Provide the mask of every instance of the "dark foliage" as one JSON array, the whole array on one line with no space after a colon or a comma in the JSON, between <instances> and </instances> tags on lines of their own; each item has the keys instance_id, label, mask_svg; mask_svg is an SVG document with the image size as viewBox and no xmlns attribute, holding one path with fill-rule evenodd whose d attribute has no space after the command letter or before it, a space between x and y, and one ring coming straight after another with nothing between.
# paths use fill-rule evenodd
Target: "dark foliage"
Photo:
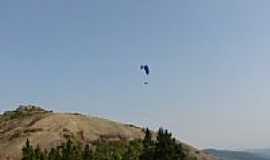
<instances>
[{"instance_id":1,"label":"dark foliage","mask_svg":"<svg viewBox=\"0 0 270 160\"><path fill-rule=\"evenodd\" d=\"M86 145L83 148L80 144L76 144L70 140L63 144L55 148L51 148L49 152L47 151L42 151L38 145L35 149L31 144L29 140L27 139L26 143L22 150L23 154L22 160L184 160L185 156L181 144L176 142L176 141L168 131L160 128L158 132L156 140L153 140L152 134L149 129L145 129L145 136L143 140L123 141L108 142L102 141L97 141L94 146Z\"/></svg>"}]
</instances>

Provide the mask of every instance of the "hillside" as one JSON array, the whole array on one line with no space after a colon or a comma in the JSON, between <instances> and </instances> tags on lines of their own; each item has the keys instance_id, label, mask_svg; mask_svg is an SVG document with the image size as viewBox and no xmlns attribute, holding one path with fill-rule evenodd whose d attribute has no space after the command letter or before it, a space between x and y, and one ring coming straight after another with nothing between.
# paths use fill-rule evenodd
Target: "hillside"
<instances>
[{"instance_id":1,"label":"hillside","mask_svg":"<svg viewBox=\"0 0 270 160\"><path fill-rule=\"evenodd\" d=\"M219 150L209 149L204 151L206 152L213 155L217 157L221 160L270 160L269 158L265 158L262 156L261 155L249 152L241 151L235 151Z\"/></svg>"},{"instance_id":2,"label":"hillside","mask_svg":"<svg viewBox=\"0 0 270 160\"><path fill-rule=\"evenodd\" d=\"M20 159L22 147L25 143L28 137L34 146L39 145L42 149L54 147L69 139L84 144L91 144L95 141L101 139L107 141L129 140L138 139L142 139L144 135L143 129L135 126L120 123L100 118L87 116L75 113L54 113L51 111L47 111L39 107L33 106L20 106L14 111L9 111L0 116L0 159L3 160L8 158L11 159L16 160ZM198 160L213 160L216 159L188 145L183 145L190 158L191 157L197 157Z\"/></svg>"},{"instance_id":3,"label":"hillside","mask_svg":"<svg viewBox=\"0 0 270 160\"><path fill-rule=\"evenodd\" d=\"M262 149L250 149L245 151L258 155L260 155L262 157L266 158L270 160L270 149L269 148L266 148Z\"/></svg>"}]
</instances>

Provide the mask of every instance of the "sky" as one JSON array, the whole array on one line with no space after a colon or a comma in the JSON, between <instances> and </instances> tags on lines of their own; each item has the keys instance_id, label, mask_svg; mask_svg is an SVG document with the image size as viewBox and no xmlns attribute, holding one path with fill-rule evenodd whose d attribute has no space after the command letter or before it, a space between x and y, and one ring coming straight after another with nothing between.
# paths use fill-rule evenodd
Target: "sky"
<instances>
[{"instance_id":1,"label":"sky","mask_svg":"<svg viewBox=\"0 0 270 160\"><path fill-rule=\"evenodd\" d=\"M160 127L167 128L178 138L185 142L200 148L217 148L226 149L249 148L261 148L270 147L269 137L270 133L270 127L268 123L270 119L270 99L269 52L270 32L269 9L270 1L238 0L215 1L211 0L113 0L45 0L0 0L0 111L15 109L18 104L30 104L39 105L57 112L79 112L89 115L102 117L153 129ZM140 64L148 64L151 68L151 73L147 78L139 68ZM149 80L149 85L143 85L144 80Z\"/></svg>"}]
</instances>

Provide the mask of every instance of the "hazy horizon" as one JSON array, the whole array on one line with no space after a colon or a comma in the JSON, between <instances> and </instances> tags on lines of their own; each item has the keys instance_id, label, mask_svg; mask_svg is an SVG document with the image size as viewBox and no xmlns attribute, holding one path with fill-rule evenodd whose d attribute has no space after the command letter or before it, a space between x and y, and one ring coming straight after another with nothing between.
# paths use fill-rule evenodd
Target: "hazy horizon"
<instances>
[{"instance_id":1,"label":"hazy horizon","mask_svg":"<svg viewBox=\"0 0 270 160\"><path fill-rule=\"evenodd\" d=\"M0 1L0 89L0 111L6 111L19 104L31 104L40 105L56 111L65 111L80 112L156 129L161 126L169 129L180 139L192 145L202 148L222 148L226 149L243 148L270 148L268 138L270 134L270 127L266 125L270 120L270 99L270 77L268 73L270 55L269 51L270 33L269 11L270 1L236 0L217 1L205 0L133 1L120 0L114 1L95 0L91 1L81 0L76 1L64 0L56 1L28 0L22 1ZM138 67L142 64L149 64L151 68L148 85L143 84L144 76Z\"/></svg>"}]
</instances>

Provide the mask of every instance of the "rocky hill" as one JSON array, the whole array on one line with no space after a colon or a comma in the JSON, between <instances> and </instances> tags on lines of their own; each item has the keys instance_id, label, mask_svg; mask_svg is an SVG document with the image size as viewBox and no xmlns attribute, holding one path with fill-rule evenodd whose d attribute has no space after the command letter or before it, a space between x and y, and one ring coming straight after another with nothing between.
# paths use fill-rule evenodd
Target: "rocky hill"
<instances>
[{"instance_id":1,"label":"rocky hill","mask_svg":"<svg viewBox=\"0 0 270 160\"><path fill-rule=\"evenodd\" d=\"M28 105L30 106L20 106L14 111L8 111L0 115L0 160L10 159L11 160L19 160L21 156L21 150L28 137L34 146L39 145L42 149L54 147L69 139L84 144L91 144L95 141L101 139L107 141L131 140L136 139L142 139L144 135L143 129L132 125L124 124L96 117L91 117L76 113L55 113L51 111L46 111L40 107ZM186 151L192 159L195 157L199 160L215 160L215 158L192 147L188 145L183 145Z\"/></svg>"}]
</instances>

